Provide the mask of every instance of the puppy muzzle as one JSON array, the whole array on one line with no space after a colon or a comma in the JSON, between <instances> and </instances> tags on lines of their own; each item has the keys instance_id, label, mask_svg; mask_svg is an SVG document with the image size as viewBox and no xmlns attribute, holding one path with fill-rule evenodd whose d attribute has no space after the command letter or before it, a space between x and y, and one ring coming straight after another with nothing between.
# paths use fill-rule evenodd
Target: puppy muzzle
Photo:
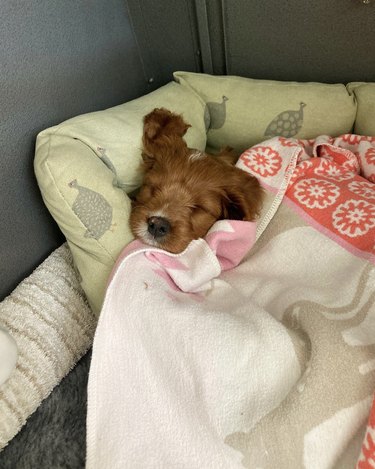
<instances>
[{"instance_id":1,"label":"puppy muzzle","mask_svg":"<svg viewBox=\"0 0 375 469\"><path fill-rule=\"evenodd\" d=\"M147 221L148 228L147 228L149 233L151 234L153 238L159 240L163 238L167 235L169 234L171 227L170 223L166 218L157 216L151 216Z\"/></svg>"}]
</instances>

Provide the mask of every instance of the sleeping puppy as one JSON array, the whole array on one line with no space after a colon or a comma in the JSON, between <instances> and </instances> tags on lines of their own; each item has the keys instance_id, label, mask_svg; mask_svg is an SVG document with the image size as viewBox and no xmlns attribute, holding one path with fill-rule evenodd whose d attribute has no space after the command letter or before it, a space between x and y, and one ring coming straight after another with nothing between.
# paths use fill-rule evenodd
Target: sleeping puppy
<instances>
[{"instance_id":1,"label":"sleeping puppy","mask_svg":"<svg viewBox=\"0 0 375 469\"><path fill-rule=\"evenodd\" d=\"M254 221L259 215L261 208L263 191L257 179L233 165L237 158L229 148L224 149L217 155L211 155L188 147L183 137L190 126L181 117L165 109L161 108L153 111L144 117L143 150L143 168L144 175L143 184L133 204L130 220L131 229L135 237L147 244L174 253L178 253L184 250L192 240L204 237L215 222L221 219L232 219Z\"/></svg>"}]
</instances>

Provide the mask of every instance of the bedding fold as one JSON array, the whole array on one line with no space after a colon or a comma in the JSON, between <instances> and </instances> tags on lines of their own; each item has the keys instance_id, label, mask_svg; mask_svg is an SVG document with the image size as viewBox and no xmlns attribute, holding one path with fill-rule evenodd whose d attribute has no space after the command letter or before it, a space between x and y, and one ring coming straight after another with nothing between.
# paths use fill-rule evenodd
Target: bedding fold
<instances>
[{"instance_id":1,"label":"bedding fold","mask_svg":"<svg viewBox=\"0 0 375 469\"><path fill-rule=\"evenodd\" d=\"M368 417L375 387L375 269L374 246L375 234L373 171L372 155L375 139L346 135L339 139L324 136L314 141L274 138L247 151L240 158L238 166L258 177L267 191L263 214L256 227L249 222L219 221L204 239L194 240L183 253L175 255L134 242L123 251L111 276L95 336L88 389L87 446L87 468L141 468L145 467L182 468L332 468L344 459L354 466L358 456L348 452L352 441L360 435Z\"/></svg>"}]
</instances>

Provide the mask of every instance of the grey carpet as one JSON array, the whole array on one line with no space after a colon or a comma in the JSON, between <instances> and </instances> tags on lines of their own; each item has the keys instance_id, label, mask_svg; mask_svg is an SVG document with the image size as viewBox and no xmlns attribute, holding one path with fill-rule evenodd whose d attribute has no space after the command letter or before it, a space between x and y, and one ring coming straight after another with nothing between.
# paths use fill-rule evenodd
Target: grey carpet
<instances>
[{"instance_id":1,"label":"grey carpet","mask_svg":"<svg viewBox=\"0 0 375 469\"><path fill-rule=\"evenodd\" d=\"M86 391L91 351L79 361L77 365L41 405L37 410L28 420L26 424L19 433L0 454L0 469L83 469L85 464L86 436L86 413L87 395Z\"/></svg>"}]
</instances>

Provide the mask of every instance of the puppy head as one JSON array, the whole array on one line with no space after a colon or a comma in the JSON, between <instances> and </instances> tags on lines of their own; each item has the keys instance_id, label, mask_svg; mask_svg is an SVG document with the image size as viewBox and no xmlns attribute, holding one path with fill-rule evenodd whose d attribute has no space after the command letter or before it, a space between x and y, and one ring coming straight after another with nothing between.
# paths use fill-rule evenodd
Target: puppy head
<instances>
[{"instance_id":1,"label":"puppy head","mask_svg":"<svg viewBox=\"0 0 375 469\"><path fill-rule=\"evenodd\" d=\"M156 110L154 122L152 113L145 117L145 130L143 138L144 178L143 184L133 205L130 222L133 234L147 244L175 253L183 251L193 239L202 238L217 220L227 218L254 221L260 212L262 197L262 190L257 179L230 164L234 157L226 150L217 157L188 148L182 137L188 128L180 116L176 116L168 111Z\"/></svg>"}]
</instances>

